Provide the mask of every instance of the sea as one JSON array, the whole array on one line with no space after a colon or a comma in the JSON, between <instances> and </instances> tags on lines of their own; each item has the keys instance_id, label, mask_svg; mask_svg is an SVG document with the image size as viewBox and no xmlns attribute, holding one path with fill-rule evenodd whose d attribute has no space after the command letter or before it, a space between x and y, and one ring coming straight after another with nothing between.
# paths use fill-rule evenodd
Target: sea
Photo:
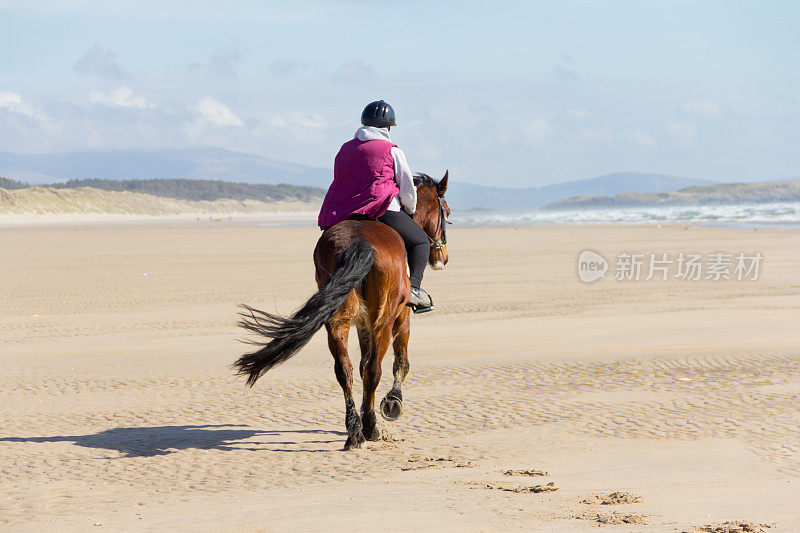
<instances>
[{"instance_id":1,"label":"sea","mask_svg":"<svg viewBox=\"0 0 800 533\"><path fill-rule=\"evenodd\" d=\"M636 207L590 208L575 210L490 211L486 210L455 211L450 214L450 221L454 224L473 227L566 224L677 224L684 223L741 228L755 228L800 229L800 202L788 202L786 203L745 203L733 205L696 205Z\"/></svg>"}]
</instances>

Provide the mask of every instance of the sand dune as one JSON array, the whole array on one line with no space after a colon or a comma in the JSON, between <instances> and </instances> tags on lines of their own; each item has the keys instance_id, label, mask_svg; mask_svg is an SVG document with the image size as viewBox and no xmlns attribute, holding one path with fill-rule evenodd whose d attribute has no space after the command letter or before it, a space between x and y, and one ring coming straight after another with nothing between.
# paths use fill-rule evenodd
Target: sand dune
<instances>
[{"instance_id":1,"label":"sand dune","mask_svg":"<svg viewBox=\"0 0 800 533\"><path fill-rule=\"evenodd\" d=\"M281 201L269 202L248 199L244 200L221 199L212 201L198 201L182 200L126 191L107 191L89 187L84 187L73 189L58 189L50 187L32 187L23 189L10 190L0 189L0 215L102 214L154 215L205 214L246 214L297 211L317 211L320 203L295 201Z\"/></svg>"},{"instance_id":2,"label":"sand dune","mask_svg":"<svg viewBox=\"0 0 800 533\"><path fill-rule=\"evenodd\" d=\"M14 530L157 529L298 531L311 529L595 531L686 531L744 520L773 532L800 530L800 359L797 317L800 310L797 233L785 231L741 231L688 227L543 227L452 230L448 235L451 261L445 271L426 274L425 286L436 296L437 312L412 319L411 372L404 388L405 412L397 422L384 424L385 440L344 453L343 403L322 333L301 353L248 390L228 367L244 348L234 322L238 302L288 314L314 291L311 251L319 233L313 228L263 228L242 222L170 221L157 224L118 223L6 228L0 231L2 282L0 289L0 492L0 528ZM587 246L610 256L620 251L761 251L766 260L758 282L669 281L580 283L575 273L575 257ZM385 375L379 393L389 389Z\"/></svg>"}]
</instances>

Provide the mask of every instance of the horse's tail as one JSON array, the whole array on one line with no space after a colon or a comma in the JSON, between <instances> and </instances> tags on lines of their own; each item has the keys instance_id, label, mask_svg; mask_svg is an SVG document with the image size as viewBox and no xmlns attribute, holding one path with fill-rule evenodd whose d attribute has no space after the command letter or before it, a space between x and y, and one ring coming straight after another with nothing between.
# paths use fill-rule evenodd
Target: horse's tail
<instances>
[{"instance_id":1,"label":"horse's tail","mask_svg":"<svg viewBox=\"0 0 800 533\"><path fill-rule=\"evenodd\" d=\"M247 312L240 313L241 319L239 326L271 340L264 342L248 341L263 347L258 351L241 356L233 365L239 375L248 375L247 384L252 387L261 375L275 366L287 360L307 344L312 337L336 312L345 301L352 289L358 286L371 270L374 260L373 249L368 241L360 239L351 243L339 253L335 270L328 282L306 302L304 306L288 318L264 312L245 305L241 305Z\"/></svg>"}]
</instances>

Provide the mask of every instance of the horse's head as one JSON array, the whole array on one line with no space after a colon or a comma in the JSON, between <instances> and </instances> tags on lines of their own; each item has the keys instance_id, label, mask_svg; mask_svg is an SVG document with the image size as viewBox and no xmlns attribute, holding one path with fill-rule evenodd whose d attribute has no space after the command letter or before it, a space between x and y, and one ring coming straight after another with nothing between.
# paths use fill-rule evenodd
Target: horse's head
<instances>
[{"instance_id":1,"label":"horse's head","mask_svg":"<svg viewBox=\"0 0 800 533\"><path fill-rule=\"evenodd\" d=\"M429 263L434 270L441 270L448 261L446 231L447 219L450 214L450 210L444 197L447 186L450 171L446 171L444 177L438 182L426 174L419 173L414 175L414 182L417 189L417 201L414 219L427 234L431 242L429 258Z\"/></svg>"}]
</instances>

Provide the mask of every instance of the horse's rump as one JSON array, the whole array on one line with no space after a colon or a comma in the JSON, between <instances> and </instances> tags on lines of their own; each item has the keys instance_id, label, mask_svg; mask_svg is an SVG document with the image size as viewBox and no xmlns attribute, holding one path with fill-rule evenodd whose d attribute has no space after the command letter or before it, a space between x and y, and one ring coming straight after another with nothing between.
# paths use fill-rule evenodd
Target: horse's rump
<instances>
[{"instance_id":1,"label":"horse's rump","mask_svg":"<svg viewBox=\"0 0 800 533\"><path fill-rule=\"evenodd\" d=\"M393 316L380 316L390 309L395 310L406 301L410 287L408 278L405 246L398 233L381 222L368 220L346 220L324 231L317 244L314 253L316 272L316 278L319 288L327 283L336 267L336 259L341 250L357 240L366 240L373 247L373 264L369 273L358 289L356 296L361 298L369 311L377 314L370 317L373 324L383 324L394 318Z\"/></svg>"}]
</instances>

